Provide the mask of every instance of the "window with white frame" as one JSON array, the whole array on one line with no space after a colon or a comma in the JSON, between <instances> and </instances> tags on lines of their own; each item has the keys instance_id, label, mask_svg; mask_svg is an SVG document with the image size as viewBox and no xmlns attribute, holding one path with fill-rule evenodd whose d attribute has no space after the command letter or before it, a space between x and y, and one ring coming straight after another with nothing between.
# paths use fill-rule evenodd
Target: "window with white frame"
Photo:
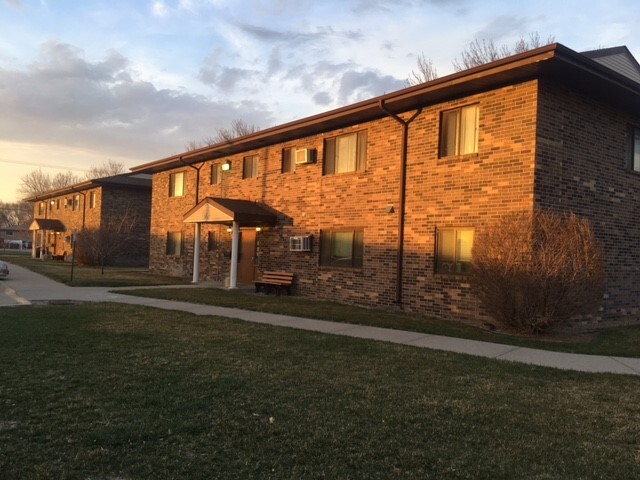
<instances>
[{"instance_id":1,"label":"window with white frame","mask_svg":"<svg viewBox=\"0 0 640 480\"><path fill-rule=\"evenodd\" d=\"M355 268L362 268L363 262L363 230L322 230L320 237L320 265L330 267Z\"/></svg>"},{"instance_id":2,"label":"window with white frame","mask_svg":"<svg viewBox=\"0 0 640 480\"><path fill-rule=\"evenodd\" d=\"M479 109L478 105L470 105L441 113L440 158L444 157L477 153L478 149L478 127Z\"/></svg>"},{"instance_id":3,"label":"window with white frame","mask_svg":"<svg viewBox=\"0 0 640 480\"><path fill-rule=\"evenodd\" d=\"M473 228L443 228L437 230L436 247L436 273L461 274L465 274L470 271L474 233Z\"/></svg>"},{"instance_id":4,"label":"window with white frame","mask_svg":"<svg viewBox=\"0 0 640 480\"><path fill-rule=\"evenodd\" d=\"M182 255L183 251L183 233L180 231L173 231L171 232L167 232L166 254L172 256L178 256Z\"/></svg>"},{"instance_id":5,"label":"window with white frame","mask_svg":"<svg viewBox=\"0 0 640 480\"><path fill-rule=\"evenodd\" d=\"M93 209L96 205L96 193L97 192L94 191L90 192L89 203L89 208Z\"/></svg>"},{"instance_id":6,"label":"window with white frame","mask_svg":"<svg viewBox=\"0 0 640 480\"><path fill-rule=\"evenodd\" d=\"M328 175L347 172L364 171L366 167L367 145L367 130L358 132L347 134L332 138L326 139L324 143L324 155L323 174Z\"/></svg>"},{"instance_id":7,"label":"window with white frame","mask_svg":"<svg viewBox=\"0 0 640 480\"><path fill-rule=\"evenodd\" d=\"M184 196L185 188L185 172L178 172L170 174L169 187L169 197L180 197Z\"/></svg>"},{"instance_id":8,"label":"window with white frame","mask_svg":"<svg viewBox=\"0 0 640 480\"><path fill-rule=\"evenodd\" d=\"M72 209L73 211L77 211L80 210L80 196L79 194L75 194L73 198L73 205Z\"/></svg>"}]
</instances>

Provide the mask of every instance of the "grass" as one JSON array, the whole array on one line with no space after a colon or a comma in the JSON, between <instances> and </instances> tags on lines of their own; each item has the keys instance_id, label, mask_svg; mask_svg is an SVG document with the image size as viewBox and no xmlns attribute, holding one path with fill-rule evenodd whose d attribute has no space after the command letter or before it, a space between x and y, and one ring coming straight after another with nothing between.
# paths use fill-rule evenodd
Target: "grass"
<instances>
[{"instance_id":1,"label":"grass","mask_svg":"<svg viewBox=\"0 0 640 480\"><path fill-rule=\"evenodd\" d=\"M535 348L564 352L634 357L640 357L640 325L604 329L581 336L574 335L570 337L548 335L537 337L526 337L493 332L471 325L419 315L370 309L329 302L314 301L306 298L294 297L258 295L212 288L170 289L148 289L120 292L126 294L235 308L364 325L405 330Z\"/></svg>"},{"instance_id":2,"label":"grass","mask_svg":"<svg viewBox=\"0 0 640 480\"><path fill-rule=\"evenodd\" d=\"M46 276L59 282L74 286L104 286L108 287L131 286L148 286L174 284L184 284L188 281L181 278L151 274L144 268L106 267L103 275L101 269L96 267L74 265L73 281L71 281L71 263L53 260L32 259L30 256L18 255L0 254L0 259L23 267Z\"/></svg>"},{"instance_id":3,"label":"grass","mask_svg":"<svg viewBox=\"0 0 640 480\"><path fill-rule=\"evenodd\" d=\"M640 378L567 372L376 342L117 304L3 308L0 324L0 455L0 470L4 479L128 479L151 478L176 479L427 479L514 479L640 478Z\"/></svg>"}]
</instances>

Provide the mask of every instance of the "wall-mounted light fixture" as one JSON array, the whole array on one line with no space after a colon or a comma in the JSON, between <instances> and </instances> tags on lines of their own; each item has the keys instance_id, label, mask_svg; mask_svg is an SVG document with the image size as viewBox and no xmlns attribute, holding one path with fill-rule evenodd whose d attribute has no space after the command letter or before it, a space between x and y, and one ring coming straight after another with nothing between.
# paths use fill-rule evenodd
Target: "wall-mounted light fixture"
<instances>
[{"instance_id":1,"label":"wall-mounted light fixture","mask_svg":"<svg viewBox=\"0 0 640 480\"><path fill-rule=\"evenodd\" d=\"M221 164L221 170L224 171L229 171L231 168L231 163L228 159L227 161Z\"/></svg>"},{"instance_id":2,"label":"wall-mounted light fixture","mask_svg":"<svg viewBox=\"0 0 640 480\"><path fill-rule=\"evenodd\" d=\"M227 228L227 233L230 233L234 230L230 227Z\"/></svg>"},{"instance_id":3,"label":"wall-mounted light fixture","mask_svg":"<svg viewBox=\"0 0 640 480\"><path fill-rule=\"evenodd\" d=\"M261 232L262 230L262 228L261 227L257 227L255 228L256 232Z\"/></svg>"}]
</instances>

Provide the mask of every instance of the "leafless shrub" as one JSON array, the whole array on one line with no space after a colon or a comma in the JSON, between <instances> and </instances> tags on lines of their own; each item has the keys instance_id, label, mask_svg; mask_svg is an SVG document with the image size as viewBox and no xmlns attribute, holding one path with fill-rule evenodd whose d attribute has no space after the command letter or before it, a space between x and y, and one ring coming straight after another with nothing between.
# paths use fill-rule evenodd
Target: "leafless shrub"
<instances>
[{"instance_id":1,"label":"leafless shrub","mask_svg":"<svg viewBox=\"0 0 640 480\"><path fill-rule=\"evenodd\" d=\"M560 214L547 211L539 211L534 214L516 214L505 217L476 236L473 251L471 281L476 293L487 312L498 321L517 330L539 333L554 325L567 320L576 315L591 313L599 306L604 290L603 254L587 219L580 218L573 214Z\"/></svg>"},{"instance_id":2,"label":"leafless shrub","mask_svg":"<svg viewBox=\"0 0 640 480\"><path fill-rule=\"evenodd\" d=\"M110 264L119 253L127 248L129 242L133 241L133 232L138 220L138 216L131 208L125 208L118 217L114 216L103 218L100 227L85 229L78 233L76 252L76 257L80 264L97 265L101 267L101 272L103 275L105 266Z\"/></svg>"}]
</instances>

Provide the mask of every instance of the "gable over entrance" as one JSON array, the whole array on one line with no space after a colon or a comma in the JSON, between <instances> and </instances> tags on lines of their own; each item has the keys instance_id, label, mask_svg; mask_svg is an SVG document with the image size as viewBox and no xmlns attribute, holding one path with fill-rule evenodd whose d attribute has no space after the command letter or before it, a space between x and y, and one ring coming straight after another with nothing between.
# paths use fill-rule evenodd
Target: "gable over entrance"
<instances>
[{"instance_id":1,"label":"gable over entrance","mask_svg":"<svg viewBox=\"0 0 640 480\"><path fill-rule=\"evenodd\" d=\"M276 215L257 203L246 200L231 199L207 197L186 213L183 218L183 223L199 223L232 224L237 221L241 227L246 227L275 226L277 219Z\"/></svg>"}]
</instances>

